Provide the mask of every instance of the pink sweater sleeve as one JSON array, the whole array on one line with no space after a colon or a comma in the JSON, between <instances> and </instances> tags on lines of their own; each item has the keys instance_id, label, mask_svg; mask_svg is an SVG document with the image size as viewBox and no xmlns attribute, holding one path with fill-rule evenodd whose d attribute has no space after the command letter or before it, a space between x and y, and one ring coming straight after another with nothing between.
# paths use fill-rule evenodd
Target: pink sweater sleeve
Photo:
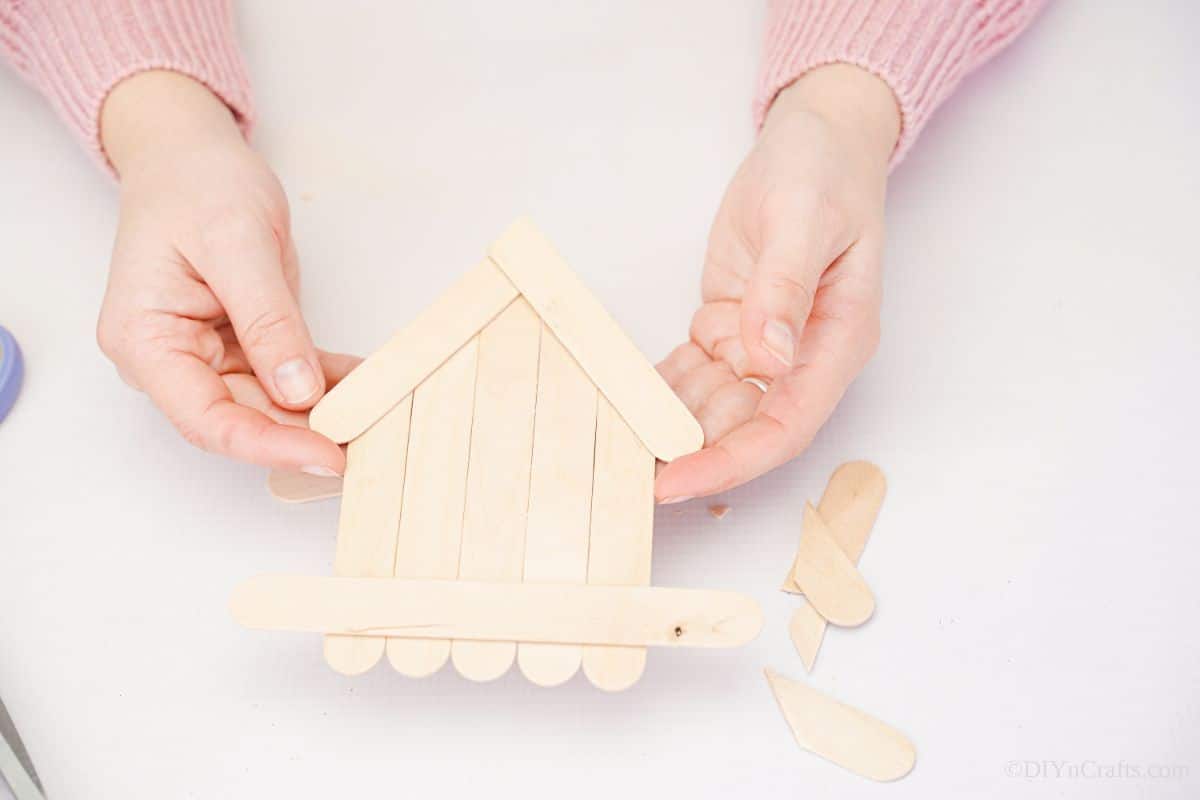
<instances>
[{"instance_id":1,"label":"pink sweater sleeve","mask_svg":"<svg viewBox=\"0 0 1200 800\"><path fill-rule=\"evenodd\" d=\"M754 109L756 122L760 125L776 95L810 69L835 62L852 63L871 71L890 85L897 99L902 117L901 134L892 159L893 166L902 159L933 112L965 76L1009 43L1026 27L1046 0L771 0L762 68Z\"/></svg>"},{"instance_id":2,"label":"pink sweater sleeve","mask_svg":"<svg viewBox=\"0 0 1200 800\"><path fill-rule=\"evenodd\" d=\"M99 138L99 113L108 92L124 78L147 69L167 69L183 73L205 84L228 105L247 134L253 122L253 104L245 67L235 41L230 0L0 0L0 48L21 74L47 97L52 106L101 163L108 167Z\"/></svg>"}]
</instances>

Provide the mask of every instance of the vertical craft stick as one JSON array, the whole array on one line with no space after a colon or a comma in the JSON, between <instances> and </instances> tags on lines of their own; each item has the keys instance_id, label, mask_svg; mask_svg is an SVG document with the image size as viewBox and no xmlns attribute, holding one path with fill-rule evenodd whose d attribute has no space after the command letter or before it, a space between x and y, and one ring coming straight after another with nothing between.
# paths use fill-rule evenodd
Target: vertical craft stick
<instances>
[{"instance_id":1,"label":"vertical craft stick","mask_svg":"<svg viewBox=\"0 0 1200 800\"><path fill-rule=\"evenodd\" d=\"M414 393L408 448L408 465L403 496L403 513L399 523L394 575L400 578L455 579L458 573L479 339L472 339L418 386ZM397 672L413 677L427 676L439 670L450 656L450 640L389 638L386 647L388 659Z\"/></svg>"},{"instance_id":2,"label":"vertical craft stick","mask_svg":"<svg viewBox=\"0 0 1200 800\"><path fill-rule=\"evenodd\" d=\"M335 575L346 577L392 577L405 474L406 458L412 399L410 395L349 445L340 513L334 568ZM369 670L383 655L385 642L384 638L329 635L325 637L324 653L327 663L338 672L354 676Z\"/></svg>"},{"instance_id":3,"label":"vertical craft stick","mask_svg":"<svg viewBox=\"0 0 1200 800\"><path fill-rule=\"evenodd\" d=\"M607 400L601 396L598 404L588 572L588 583L633 586L648 585L650 581L654 508L653 490L655 459ZM584 646L583 668L590 681L600 689L611 691L622 690L635 683L645 668L646 648L617 646Z\"/></svg>"},{"instance_id":4,"label":"vertical craft stick","mask_svg":"<svg viewBox=\"0 0 1200 800\"><path fill-rule=\"evenodd\" d=\"M587 583L590 510L598 391L553 333L543 326L541 342L524 565L524 582ZM517 660L523 674L534 684L553 687L570 679L581 665L582 645L519 642Z\"/></svg>"},{"instance_id":5,"label":"vertical craft stick","mask_svg":"<svg viewBox=\"0 0 1200 800\"><path fill-rule=\"evenodd\" d=\"M523 299L516 300L480 333L477 374L459 572L460 580L518 582L522 580L536 396L541 321ZM485 681L501 677L513 663L517 643L455 640L450 653L458 672L470 680Z\"/></svg>"}]
</instances>

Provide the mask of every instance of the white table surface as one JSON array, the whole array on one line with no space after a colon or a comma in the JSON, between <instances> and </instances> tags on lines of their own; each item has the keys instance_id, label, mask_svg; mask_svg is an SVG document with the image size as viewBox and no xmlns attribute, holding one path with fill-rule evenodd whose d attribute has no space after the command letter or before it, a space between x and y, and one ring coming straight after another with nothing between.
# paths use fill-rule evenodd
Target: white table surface
<instances>
[{"instance_id":1,"label":"white table surface","mask_svg":"<svg viewBox=\"0 0 1200 800\"><path fill-rule=\"evenodd\" d=\"M448 669L430 680L406 680L384 667L352 680L327 669L316 637L242 631L225 609L231 587L256 572L329 573L337 503L284 507L266 496L263 471L190 450L146 400L122 385L92 338L116 214L113 187L90 165L35 94L8 72L0 75L0 322L16 333L29 360L25 392L0 430L0 688L53 798L470 797L952 797L1195 797L1200 785L1200 602L1197 598L1200 306L1197 8L1189 3L1059 3L943 108L891 183L883 346L810 451L786 468L721 498L733 511L717 521L700 501L657 513L655 583L740 589L762 601L768 622L757 642L732 652L653 652L644 680L623 695L602 695L580 677L555 691L533 688L515 670L491 685L470 684ZM465 269L513 216L531 212L644 351L658 358L683 337L695 302L705 234L726 180L752 139L748 114L763 20L757 2L476 2L448 4L294 3L241 3L241 30L262 107L258 140L290 190L305 273L308 321L324 347L369 352ZM920 751L915 773L895 785L876 786L797 749L765 685L762 667L804 675L784 627L795 600L776 590L796 545L803 500L817 498L832 468L857 457L883 466L891 489L861 566L879 597L876 617L857 631L830 630L811 683L904 729ZM1059 777L1043 761L1068 762L1092 776L1107 765L1187 771L1170 779Z\"/></svg>"}]
</instances>

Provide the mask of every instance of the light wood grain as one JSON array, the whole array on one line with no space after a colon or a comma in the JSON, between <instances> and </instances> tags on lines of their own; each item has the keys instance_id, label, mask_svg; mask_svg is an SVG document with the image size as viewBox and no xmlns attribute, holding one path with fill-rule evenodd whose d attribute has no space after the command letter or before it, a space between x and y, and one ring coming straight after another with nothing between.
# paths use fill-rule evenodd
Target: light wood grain
<instances>
[{"instance_id":1,"label":"light wood grain","mask_svg":"<svg viewBox=\"0 0 1200 800\"><path fill-rule=\"evenodd\" d=\"M840 548L830 531L816 510L810 503L805 503L803 533L793 569L793 576L810 604L829 622L842 626L857 626L868 620L874 610L874 598L868 585L853 563Z\"/></svg>"},{"instance_id":2,"label":"light wood grain","mask_svg":"<svg viewBox=\"0 0 1200 800\"><path fill-rule=\"evenodd\" d=\"M542 327L528 513L525 542L524 582L586 583L596 420L597 389L552 332ZM517 662L523 674L536 685L553 686L565 682L575 674L581 664L582 648L578 646L523 642L518 644Z\"/></svg>"},{"instance_id":3,"label":"light wood grain","mask_svg":"<svg viewBox=\"0 0 1200 800\"><path fill-rule=\"evenodd\" d=\"M272 470L268 477L268 490L273 497L283 502L294 503L303 503L340 496L342 490L342 477L324 477L282 470Z\"/></svg>"},{"instance_id":4,"label":"light wood grain","mask_svg":"<svg viewBox=\"0 0 1200 800\"><path fill-rule=\"evenodd\" d=\"M489 256L510 279L651 452L666 462L701 448L704 435L698 423L659 374L535 226L523 218L512 225L489 249Z\"/></svg>"},{"instance_id":5,"label":"light wood grain","mask_svg":"<svg viewBox=\"0 0 1200 800\"><path fill-rule=\"evenodd\" d=\"M603 397L598 400L588 573L588 584L631 586L644 586L650 583L654 508L653 487L655 460L608 400ZM586 647L583 654L583 670L593 684L606 691L619 691L635 683L645 669L646 653L643 648L617 647Z\"/></svg>"},{"instance_id":6,"label":"light wood grain","mask_svg":"<svg viewBox=\"0 0 1200 800\"><path fill-rule=\"evenodd\" d=\"M398 526L401 514L412 399L410 395L349 446L334 564L334 575L358 577L391 577L393 569ZM326 636L324 650L325 659L333 669L347 675L361 674L376 664L384 652L383 641L349 636Z\"/></svg>"},{"instance_id":7,"label":"light wood grain","mask_svg":"<svg viewBox=\"0 0 1200 800\"><path fill-rule=\"evenodd\" d=\"M839 466L830 477L818 506L818 512L825 521L842 550L856 565L862 555L886 494L886 478L876 465L863 461L854 461ZM795 611L789 626L793 641L810 672L820 648L827 624L811 605L805 604ZM782 590L795 593L800 593L790 568Z\"/></svg>"},{"instance_id":8,"label":"light wood grain","mask_svg":"<svg viewBox=\"0 0 1200 800\"><path fill-rule=\"evenodd\" d=\"M910 772L915 763L916 753L912 743L899 731L857 709L842 703L798 681L788 679L767 668L766 677L790 728L801 747L857 774L878 781L891 781L902 777Z\"/></svg>"},{"instance_id":9,"label":"light wood grain","mask_svg":"<svg viewBox=\"0 0 1200 800\"><path fill-rule=\"evenodd\" d=\"M518 299L481 332L461 549L458 575L461 579L477 581L520 581L523 573L525 536L532 452L541 323L524 299ZM517 642L454 641L450 653L456 669L466 678L483 682L499 677L514 663Z\"/></svg>"},{"instance_id":10,"label":"light wood grain","mask_svg":"<svg viewBox=\"0 0 1200 800\"><path fill-rule=\"evenodd\" d=\"M432 637L486 643L521 641L572 644L599 644L641 648L649 646L718 648L739 646L753 639L762 628L763 614L753 599L733 592L674 588L534 583L512 583L300 576L257 576L237 586L230 601L233 618L246 627L268 630L338 633L364 637Z\"/></svg>"},{"instance_id":11,"label":"light wood grain","mask_svg":"<svg viewBox=\"0 0 1200 800\"><path fill-rule=\"evenodd\" d=\"M826 620L802 599L803 605L796 609L790 618L788 627L789 635L807 672L812 671L826 625Z\"/></svg>"},{"instance_id":12,"label":"light wood grain","mask_svg":"<svg viewBox=\"0 0 1200 800\"><path fill-rule=\"evenodd\" d=\"M409 438L407 476L404 487L403 514L399 522L394 575L403 578L454 579L458 574L478 350L477 337L465 345L431 375L415 390ZM437 672L449 659L450 641L445 639L388 639L386 650L389 661L398 672L415 678Z\"/></svg>"},{"instance_id":13,"label":"light wood grain","mask_svg":"<svg viewBox=\"0 0 1200 800\"><path fill-rule=\"evenodd\" d=\"M416 388L425 378L493 319L517 297L517 290L489 259L469 272L334 387L312 410L309 421L312 429L339 443L347 442L359 435Z\"/></svg>"}]
</instances>

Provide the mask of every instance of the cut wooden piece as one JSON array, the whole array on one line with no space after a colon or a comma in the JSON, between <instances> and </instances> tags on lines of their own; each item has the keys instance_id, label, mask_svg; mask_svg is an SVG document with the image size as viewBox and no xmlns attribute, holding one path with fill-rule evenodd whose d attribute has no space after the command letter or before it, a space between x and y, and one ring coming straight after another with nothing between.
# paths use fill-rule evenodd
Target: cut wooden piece
<instances>
[{"instance_id":1,"label":"cut wooden piece","mask_svg":"<svg viewBox=\"0 0 1200 800\"><path fill-rule=\"evenodd\" d=\"M471 340L423 382L414 393L409 438L407 476L404 487L403 514L399 522L394 573L399 578L454 579L458 574L478 349L478 338ZM388 639L387 656L395 670L412 677L428 676L441 668L450 656L450 641L446 639Z\"/></svg>"},{"instance_id":2,"label":"cut wooden piece","mask_svg":"<svg viewBox=\"0 0 1200 800\"><path fill-rule=\"evenodd\" d=\"M281 501L292 503L301 503L330 498L338 496L342 493L342 478L316 476L303 473L280 470L272 470L268 477L268 489L272 496Z\"/></svg>"},{"instance_id":3,"label":"cut wooden piece","mask_svg":"<svg viewBox=\"0 0 1200 800\"><path fill-rule=\"evenodd\" d=\"M659 374L534 225L523 218L512 225L489 249L489 257L499 266L581 366L601 392L621 414L650 452L665 462L700 449L704 442L701 427Z\"/></svg>"},{"instance_id":4,"label":"cut wooden piece","mask_svg":"<svg viewBox=\"0 0 1200 800\"><path fill-rule=\"evenodd\" d=\"M878 781L891 781L902 777L910 772L915 763L916 753L912 744L902 733L857 709L844 704L800 682L788 679L768 668L764 673L790 728L801 747L857 774Z\"/></svg>"},{"instance_id":5,"label":"cut wooden piece","mask_svg":"<svg viewBox=\"0 0 1200 800\"><path fill-rule=\"evenodd\" d=\"M655 459L607 399L602 396L598 399L590 542L587 580L590 585L646 586L650 583L654 508L653 487ZM645 648L617 647L585 647L583 655L583 669L590 681L602 690L619 691L635 683L644 671L646 656Z\"/></svg>"},{"instance_id":6,"label":"cut wooden piece","mask_svg":"<svg viewBox=\"0 0 1200 800\"><path fill-rule=\"evenodd\" d=\"M733 592L674 588L528 583L510 583L303 576L257 576L235 587L231 602L232 615L242 625L256 629L350 634L363 637L440 637L489 643L520 641L574 644L716 648L738 646L755 638L763 624L762 611L753 599Z\"/></svg>"},{"instance_id":7,"label":"cut wooden piece","mask_svg":"<svg viewBox=\"0 0 1200 800\"><path fill-rule=\"evenodd\" d=\"M802 601L803 605L794 611L789 623L789 631L790 637L801 659L806 671L811 672L815 662L816 655L820 645L827 622L806 602Z\"/></svg>"},{"instance_id":8,"label":"cut wooden piece","mask_svg":"<svg viewBox=\"0 0 1200 800\"><path fill-rule=\"evenodd\" d=\"M810 604L829 622L843 626L857 626L869 619L874 609L874 599L869 587L853 563L840 548L825 523L810 502L805 504L803 531L793 570L796 581Z\"/></svg>"},{"instance_id":9,"label":"cut wooden piece","mask_svg":"<svg viewBox=\"0 0 1200 800\"><path fill-rule=\"evenodd\" d=\"M347 475L341 504L334 567L334 575L352 577L390 577L393 569L405 474L407 444L412 403L410 395L349 446L347 454ZM349 636L326 636L324 651L326 660L333 669L347 675L361 674L376 664L384 652L383 641Z\"/></svg>"},{"instance_id":10,"label":"cut wooden piece","mask_svg":"<svg viewBox=\"0 0 1200 800\"><path fill-rule=\"evenodd\" d=\"M598 391L552 332L542 327L523 576L524 582L587 583L589 531ZM536 685L553 686L569 680L580 667L582 656L581 646L523 642L518 644L517 662L523 674Z\"/></svg>"},{"instance_id":11,"label":"cut wooden piece","mask_svg":"<svg viewBox=\"0 0 1200 800\"><path fill-rule=\"evenodd\" d=\"M363 432L412 391L432 372L493 319L517 297L517 290L489 259L469 272L334 387L312 410L309 421L312 429L339 443L348 442Z\"/></svg>"},{"instance_id":12,"label":"cut wooden piece","mask_svg":"<svg viewBox=\"0 0 1200 800\"><path fill-rule=\"evenodd\" d=\"M479 349L462 540L458 574L462 580L493 581L520 581L523 573L525 535L531 465L541 323L524 299L518 299L480 333ZM492 680L504 674L515 659L516 642L455 641L451 648L452 659L460 675L476 681Z\"/></svg>"},{"instance_id":13,"label":"cut wooden piece","mask_svg":"<svg viewBox=\"0 0 1200 800\"><path fill-rule=\"evenodd\" d=\"M886 480L882 472L876 465L863 461L844 463L836 469L829 479L817 509L843 551L856 565L861 556L882 505L886 490ZM784 592L801 593L789 571L783 586Z\"/></svg>"},{"instance_id":14,"label":"cut wooden piece","mask_svg":"<svg viewBox=\"0 0 1200 800\"><path fill-rule=\"evenodd\" d=\"M868 462L856 461L840 465L831 476L818 506L818 512L826 523L842 550L856 565L862 554L886 494L886 479L878 467ZM826 629L826 622L811 605L805 604L794 612L790 627L793 632L793 642L797 642L796 631L804 632L804 648L797 643L797 647L808 669L812 669ZM782 590L795 593L800 593L790 569Z\"/></svg>"}]
</instances>

